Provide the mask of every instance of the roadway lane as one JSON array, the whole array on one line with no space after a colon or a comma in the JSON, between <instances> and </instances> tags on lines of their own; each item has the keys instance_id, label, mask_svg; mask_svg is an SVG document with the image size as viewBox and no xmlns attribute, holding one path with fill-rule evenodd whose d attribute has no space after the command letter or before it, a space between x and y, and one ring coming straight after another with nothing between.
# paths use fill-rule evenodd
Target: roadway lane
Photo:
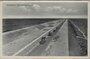
<instances>
[{"instance_id":1,"label":"roadway lane","mask_svg":"<svg viewBox=\"0 0 90 59\"><path fill-rule=\"evenodd\" d=\"M58 22L57 21L53 21L49 22L42 24L32 26L28 27L15 30L3 33L3 45L7 44L15 40L19 39L24 36L29 35L32 33L38 32L44 28L49 27L48 30L50 29L49 25L51 25L47 23L54 23L52 24L53 26L52 27L58 24L54 22Z\"/></svg>"},{"instance_id":2,"label":"roadway lane","mask_svg":"<svg viewBox=\"0 0 90 59\"><path fill-rule=\"evenodd\" d=\"M39 27L38 29L36 26L35 28L27 28L27 29L25 29L26 30L23 34L20 34L19 31L18 32L15 31L15 32L12 33L15 34L14 36L12 35L13 37L11 37L9 36L8 38L6 38L7 40L5 41L6 43L4 44L4 46L3 46L3 53L4 53L4 55L12 55L17 52L28 44L31 43L35 39L37 38L52 28L52 27L46 27L42 29ZM53 25L53 27L56 26L56 24L59 24L57 23ZM62 23L63 21L60 21L59 23ZM16 39L16 37L21 36L20 37ZM9 38L12 38L9 40ZM47 30L44 30L47 29ZM17 35L15 36L15 35ZM42 24L43 25L43 24ZM39 29L39 30L38 30ZM11 35L11 34L10 34ZM6 41L7 41L7 42ZM22 44L21 44L22 43Z\"/></svg>"},{"instance_id":3,"label":"roadway lane","mask_svg":"<svg viewBox=\"0 0 90 59\"><path fill-rule=\"evenodd\" d=\"M26 45L33 41L33 40L39 36L44 33L44 31L33 31L35 32L31 34L28 32L29 33L20 37L20 38L13 41L9 43L4 45L3 50L4 50L3 53L7 55L12 55L13 54L22 48ZM37 33L39 32L39 34ZM20 44L21 43L23 44Z\"/></svg>"},{"instance_id":4,"label":"roadway lane","mask_svg":"<svg viewBox=\"0 0 90 59\"><path fill-rule=\"evenodd\" d=\"M42 45L40 45L35 48L30 52L28 52L27 56L40 56L44 55L45 51L45 50L49 44L50 42L55 36L58 31L62 26L64 22L60 24L59 28L56 29L58 30L54 33L53 34L51 37L46 38L46 43Z\"/></svg>"},{"instance_id":5,"label":"roadway lane","mask_svg":"<svg viewBox=\"0 0 90 59\"><path fill-rule=\"evenodd\" d=\"M69 51L68 40L68 21L66 20L65 22L59 30L57 34L55 35L53 39L47 47L44 53L44 55L49 56L68 56L69 55Z\"/></svg>"},{"instance_id":6,"label":"roadway lane","mask_svg":"<svg viewBox=\"0 0 90 59\"><path fill-rule=\"evenodd\" d=\"M4 49L3 53L6 55L12 55L13 54L22 48L26 45L33 41L35 39L42 34L46 32L46 31L41 30L35 26L30 26L32 27L23 28L18 30L7 32L3 34L3 45L4 43L3 51ZM49 27L47 31L51 29L51 27ZM22 43L24 44L19 44ZM44 26L44 28L45 28L45 27ZM38 35L38 33L39 33L39 34ZM12 35L12 36L11 37L11 35Z\"/></svg>"}]
</instances>

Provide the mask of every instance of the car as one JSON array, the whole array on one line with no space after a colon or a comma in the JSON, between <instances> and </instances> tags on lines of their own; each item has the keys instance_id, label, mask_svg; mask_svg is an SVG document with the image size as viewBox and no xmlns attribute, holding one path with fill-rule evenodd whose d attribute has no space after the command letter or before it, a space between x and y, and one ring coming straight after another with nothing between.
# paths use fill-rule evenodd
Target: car
<instances>
[{"instance_id":1,"label":"car","mask_svg":"<svg viewBox=\"0 0 90 59\"><path fill-rule=\"evenodd\" d=\"M52 36L52 32L50 32L49 31L48 36Z\"/></svg>"},{"instance_id":2,"label":"car","mask_svg":"<svg viewBox=\"0 0 90 59\"><path fill-rule=\"evenodd\" d=\"M45 38L46 40L46 37L42 37L40 43L39 41L40 45L41 45L45 43L46 42Z\"/></svg>"},{"instance_id":3,"label":"car","mask_svg":"<svg viewBox=\"0 0 90 59\"><path fill-rule=\"evenodd\" d=\"M56 29L54 29L53 32L56 32Z\"/></svg>"}]
</instances>

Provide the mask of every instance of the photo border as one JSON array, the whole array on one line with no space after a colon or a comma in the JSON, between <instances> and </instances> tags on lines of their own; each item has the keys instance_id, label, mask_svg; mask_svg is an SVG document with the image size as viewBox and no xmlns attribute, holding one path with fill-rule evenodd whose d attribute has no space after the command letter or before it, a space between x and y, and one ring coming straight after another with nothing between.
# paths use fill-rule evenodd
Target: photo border
<instances>
[{"instance_id":1,"label":"photo border","mask_svg":"<svg viewBox=\"0 0 90 59\"><path fill-rule=\"evenodd\" d=\"M90 16L89 18L90 14L90 10L89 12L90 8L90 2L89 1L0 1L0 8L1 6L0 11L0 27L1 25L0 30L0 58L3 59L31 59L29 58L34 59L89 59L90 57L90 50L89 52L90 49L90 45L89 47L90 42L89 37L90 39ZM56 3L63 2L68 2L66 3L71 2L72 3L73 2L78 3L82 2L80 3L85 3L86 2L88 5L88 32L87 30L88 34L88 56L3 56L2 53L2 46L3 48L2 43L2 25L3 27L2 23L3 15L2 17L3 12L2 14L3 9L2 11L3 6L2 8L3 4L3 2L40 2L38 3L47 2L52 2L50 3L54 2L58 2Z\"/></svg>"}]
</instances>

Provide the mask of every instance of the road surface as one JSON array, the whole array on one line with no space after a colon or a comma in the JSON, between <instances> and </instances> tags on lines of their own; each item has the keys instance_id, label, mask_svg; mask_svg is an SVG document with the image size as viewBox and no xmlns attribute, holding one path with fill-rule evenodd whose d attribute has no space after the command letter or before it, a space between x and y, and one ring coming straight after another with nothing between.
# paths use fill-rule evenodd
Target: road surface
<instances>
[{"instance_id":1,"label":"road surface","mask_svg":"<svg viewBox=\"0 0 90 59\"><path fill-rule=\"evenodd\" d=\"M48 31L52 30L52 28L53 28L62 23L63 23L63 21L57 20L58 21L47 22L45 26L45 23L43 24L38 25L30 27L20 29L8 32L5 32L3 35L4 40L3 38L3 43L4 47L3 45L3 51L4 55L17 55L18 53L23 51L24 50L28 51L27 50L27 49L31 49L32 49L34 44L34 47L37 43L38 46L39 42L36 42L33 44L32 45L30 48L29 43L31 46L30 42L31 44L36 38L36 41L38 37L42 35ZM41 39L37 40L40 41L40 40ZM28 48L26 49L24 48Z\"/></svg>"},{"instance_id":2,"label":"road surface","mask_svg":"<svg viewBox=\"0 0 90 59\"><path fill-rule=\"evenodd\" d=\"M68 22L67 19L59 30L58 32L50 43L46 49L46 50L44 55L49 56L69 56L69 52L68 39ZM54 38L57 37L58 36L58 38Z\"/></svg>"}]
</instances>

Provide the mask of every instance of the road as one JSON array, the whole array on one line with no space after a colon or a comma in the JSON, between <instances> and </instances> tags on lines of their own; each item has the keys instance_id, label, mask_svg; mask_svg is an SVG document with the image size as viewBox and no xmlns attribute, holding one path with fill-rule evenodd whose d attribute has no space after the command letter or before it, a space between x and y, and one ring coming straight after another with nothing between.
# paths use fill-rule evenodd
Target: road
<instances>
[{"instance_id":1,"label":"road","mask_svg":"<svg viewBox=\"0 0 90 59\"><path fill-rule=\"evenodd\" d=\"M51 42L53 38L54 38L58 31L63 25L63 22L59 27L55 33L52 33L54 34L46 39L47 40L45 44L44 45L40 45L36 47L33 51L28 54L28 56L40 56L44 54L45 53L45 49L46 49L50 42L50 40Z\"/></svg>"},{"instance_id":2,"label":"road","mask_svg":"<svg viewBox=\"0 0 90 59\"><path fill-rule=\"evenodd\" d=\"M66 20L62 20L64 21L60 20L54 21L41 24L29 27L20 29L18 30L7 32L3 34L4 41L3 46L4 44L3 49L3 55L14 56L78 56L87 55L87 42L86 38L87 39L85 35L84 34L74 22L68 19ZM42 37L43 37L47 38L45 39L46 41L45 43L40 45L39 42L40 42ZM50 32L52 32L53 29L55 29L56 27L56 31L54 32L53 33L51 36L48 36L49 31Z\"/></svg>"},{"instance_id":3,"label":"road","mask_svg":"<svg viewBox=\"0 0 90 59\"><path fill-rule=\"evenodd\" d=\"M38 45L37 43L39 43L39 42L36 43L36 42L34 44L33 43L31 47L30 46L28 47L29 44L31 45L30 43L32 43L37 38L53 28L59 24L61 24L63 21L60 21L59 23L58 21L47 22L46 26L45 23L38 26L36 25L36 26L32 26L32 27L25 28L24 29L22 28L23 29L15 30L15 31L10 31L10 32L7 32L3 34L3 38L4 38L3 43L4 46L3 46L3 49L4 51L3 51L4 55L13 55L14 54L14 55L17 55L18 54L18 52L22 52L25 49L27 51L27 49L32 49L33 48L33 45L36 45L36 44ZM49 26L49 25L51 25L51 23L53 23L52 26ZM45 27L41 28L41 25ZM25 46L27 49L25 49ZM48 26L47 25L48 24ZM21 44L21 43L23 43ZM58 23L57 22L58 22ZM12 36L11 35L12 35ZM40 40L39 40L40 41ZM30 48L29 47L30 47Z\"/></svg>"},{"instance_id":4,"label":"road","mask_svg":"<svg viewBox=\"0 0 90 59\"><path fill-rule=\"evenodd\" d=\"M53 39L49 44L48 47L47 46L45 53L44 51L44 55L49 56L69 56L69 52L68 39L68 22L67 19L59 30L58 32ZM54 38L57 37L59 38Z\"/></svg>"}]
</instances>

